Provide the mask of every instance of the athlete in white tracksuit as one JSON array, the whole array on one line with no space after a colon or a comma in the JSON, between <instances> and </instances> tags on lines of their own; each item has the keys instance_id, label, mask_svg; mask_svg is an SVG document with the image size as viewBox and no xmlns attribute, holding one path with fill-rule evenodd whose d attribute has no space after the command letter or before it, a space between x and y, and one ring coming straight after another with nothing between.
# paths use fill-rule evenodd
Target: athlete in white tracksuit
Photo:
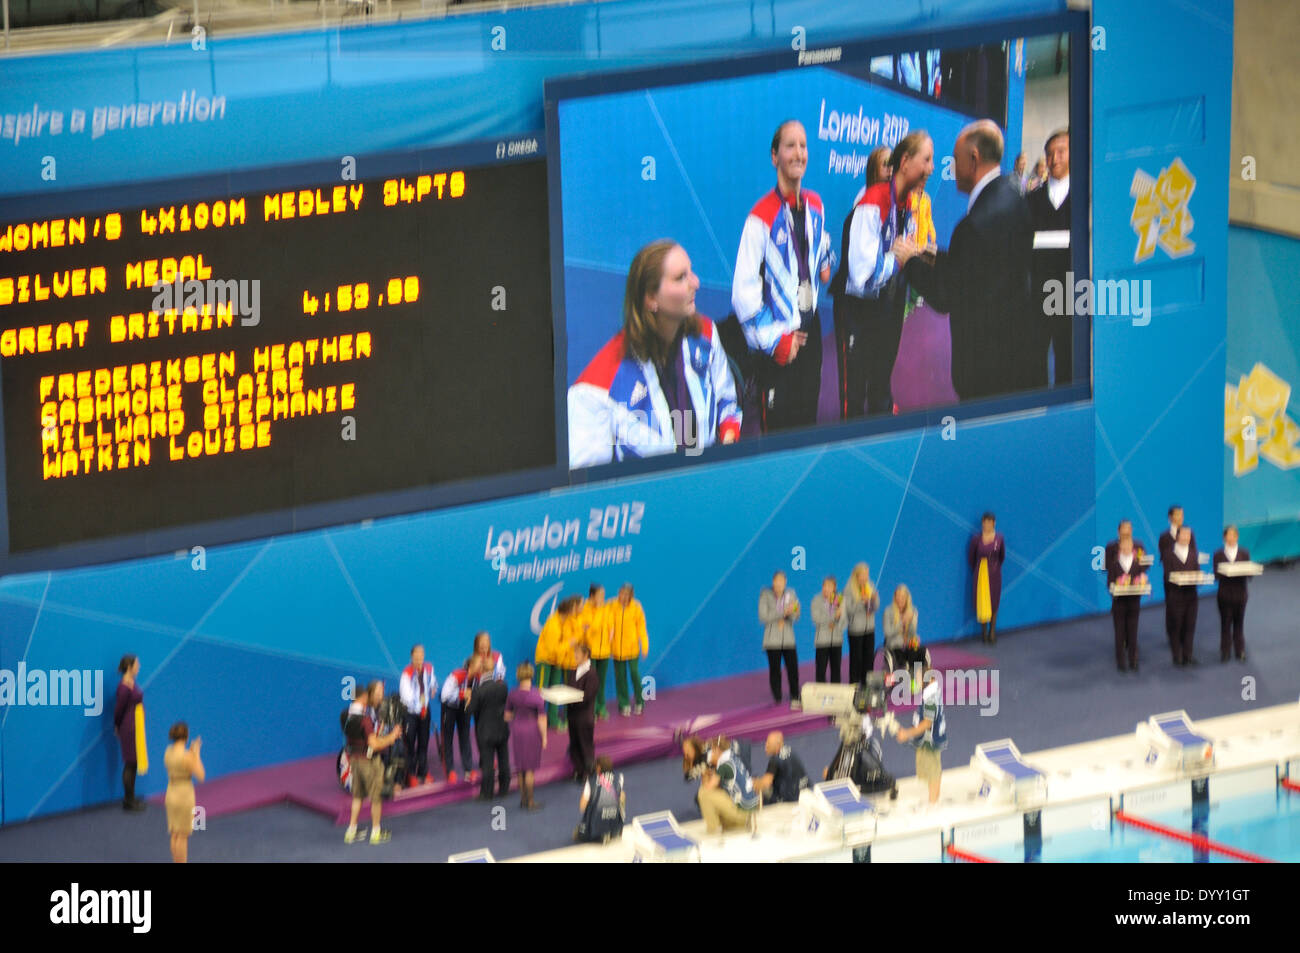
<instances>
[{"instance_id":1,"label":"athlete in white tracksuit","mask_svg":"<svg viewBox=\"0 0 1300 953\"><path fill-rule=\"evenodd\" d=\"M817 302L822 286L829 282L835 259L820 196L801 186L807 159L806 133L800 123L790 120L779 127L772 144L772 162L778 173L777 186L755 204L744 225L733 280L732 304L752 351L759 353L760 412L764 431L814 425L821 382L822 344Z\"/></svg>"},{"instance_id":2,"label":"athlete in white tracksuit","mask_svg":"<svg viewBox=\"0 0 1300 953\"><path fill-rule=\"evenodd\" d=\"M642 248L632 262L624 305L624 329L600 350L569 389L568 400L571 469L683 450L690 456L718 442L731 442L740 436L741 414L729 361L712 322L696 313L693 300L699 285L685 250L671 240L660 240Z\"/></svg>"}]
</instances>

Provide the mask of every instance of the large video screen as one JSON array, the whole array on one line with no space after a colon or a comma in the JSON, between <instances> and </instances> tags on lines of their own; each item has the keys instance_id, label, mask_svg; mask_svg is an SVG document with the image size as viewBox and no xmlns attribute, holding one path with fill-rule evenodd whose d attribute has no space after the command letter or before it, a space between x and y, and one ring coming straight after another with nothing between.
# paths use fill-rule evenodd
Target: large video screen
<instances>
[{"instance_id":1,"label":"large video screen","mask_svg":"<svg viewBox=\"0 0 1300 953\"><path fill-rule=\"evenodd\" d=\"M0 222L0 372L2 376L7 556L124 539L136 540L113 555L143 555L161 530L217 525L233 519L278 513L279 521L244 523L216 540L312 525L311 505L366 498L346 515L362 518L429 506L437 497L415 495L385 502L375 494L456 486L473 497L490 491L492 478L536 472L538 487L554 481L556 434L550 395L553 381L545 168L539 137L435 153L346 158L329 168L283 169L212 179L158 183L42 201L38 212ZM212 532L194 530L193 543L215 542ZM315 523L339 522L344 511L330 511Z\"/></svg>"},{"instance_id":2,"label":"large video screen","mask_svg":"<svg viewBox=\"0 0 1300 953\"><path fill-rule=\"evenodd\" d=\"M773 447L923 424L948 409L965 417L1082 398L1091 394L1087 319L1044 315L1043 283L1087 270L1085 137L1070 124L1086 126L1084 56L1070 57L1081 20L1057 17L1030 36L992 29L824 47L666 69L556 81L547 86L550 153L557 309L564 342L559 352L569 468L637 468L633 461L725 455L724 443Z\"/></svg>"}]
</instances>

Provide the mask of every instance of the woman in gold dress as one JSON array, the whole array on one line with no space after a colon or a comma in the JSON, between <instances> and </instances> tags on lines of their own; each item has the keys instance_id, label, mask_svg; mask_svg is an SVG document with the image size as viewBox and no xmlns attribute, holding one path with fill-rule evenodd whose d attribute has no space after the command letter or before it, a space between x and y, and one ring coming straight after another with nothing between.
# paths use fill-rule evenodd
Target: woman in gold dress
<instances>
[{"instance_id":1,"label":"woman in gold dress","mask_svg":"<svg viewBox=\"0 0 1300 953\"><path fill-rule=\"evenodd\" d=\"M185 722L177 722L169 732L170 744L164 755L164 764L168 778L165 800L172 858L175 863L187 863L188 841L193 829L195 802L194 778L201 782L205 779L205 771L201 758L201 738L196 738L187 749L188 727Z\"/></svg>"}]
</instances>

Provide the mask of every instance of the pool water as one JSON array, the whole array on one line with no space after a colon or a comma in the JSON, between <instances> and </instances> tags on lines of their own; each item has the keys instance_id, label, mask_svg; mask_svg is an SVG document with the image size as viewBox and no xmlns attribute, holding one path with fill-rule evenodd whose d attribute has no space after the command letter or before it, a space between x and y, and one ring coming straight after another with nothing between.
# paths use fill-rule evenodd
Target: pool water
<instances>
[{"instance_id":1,"label":"pool water","mask_svg":"<svg viewBox=\"0 0 1300 953\"><path fill-rule=\"evenodd\" d=\"M1191 810L1175 810L1137 816L1176 830L1200 833L1217 843L1279 862L1300 862L1300 794L1290 793L1280 787L1274 792L1264 792L1212 802L1205 823L1194 824ZM1073 863L1136 863L1239 862L1235 858L1216 852L1205 852L1186 843L1113 820L1109 830L1080 829L1044 837L1037 861ZM994 861L1018 863L1026 861L1024 844L1007 844L994 847L983 846L975 852Z\"/></svg>"}]
</instances>

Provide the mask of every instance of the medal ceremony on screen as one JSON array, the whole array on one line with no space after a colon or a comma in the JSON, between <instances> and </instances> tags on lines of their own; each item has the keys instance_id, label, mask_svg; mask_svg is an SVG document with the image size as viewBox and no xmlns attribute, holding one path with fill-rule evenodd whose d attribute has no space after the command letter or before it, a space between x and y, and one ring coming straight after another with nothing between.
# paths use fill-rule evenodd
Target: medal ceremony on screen
<instances>
[{"instance_id":1,"label":"medal ceremony on screen","mask_svg":"<svg viewBox=\"0 0 1300 953\"><path fill-rule=\"evenodd\" d=\"M1263 919L1253 864L1300 861L1300 416L1288 401L1300 380L1300 8L1288 0L820 0L273 0L0 0L0 862L50 864L28 914L39 925L159 933L178 882L154 864L234 865L274 891L274 863L689 863L1177 864L1085 878L1086 920L1239 934ZM974 895L951 870L965 932L1005 902L1001 889ZM1007 886L1036 900L1066 888L1051 875Z\"/></svg>"}]
</instances>

